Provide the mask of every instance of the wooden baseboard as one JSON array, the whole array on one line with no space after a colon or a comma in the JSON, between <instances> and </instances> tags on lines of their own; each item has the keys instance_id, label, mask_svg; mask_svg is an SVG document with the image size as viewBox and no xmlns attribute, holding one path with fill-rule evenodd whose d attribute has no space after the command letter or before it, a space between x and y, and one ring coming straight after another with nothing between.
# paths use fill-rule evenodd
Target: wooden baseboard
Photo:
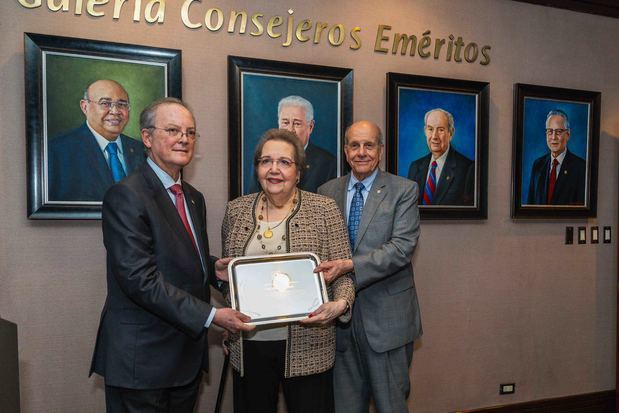
<instances>
[{"instance_id":1,"label":"wooden baseboard","mask_svg":"<svg viewBox=\"0 0 619 413\"><path fill-rule=\"evenodd\" d=\"M616 391L605 391L601 392L532 401L514 404L477 409L469 410L460 410L455 413L615 413L615 403Z\"/></svg>"}]
</instances>

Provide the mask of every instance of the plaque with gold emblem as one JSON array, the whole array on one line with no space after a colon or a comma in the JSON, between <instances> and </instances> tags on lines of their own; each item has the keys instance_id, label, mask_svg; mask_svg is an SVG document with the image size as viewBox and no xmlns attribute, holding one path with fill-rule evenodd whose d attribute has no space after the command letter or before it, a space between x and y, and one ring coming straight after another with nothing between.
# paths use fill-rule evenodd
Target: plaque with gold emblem
<instances>
[{"instance_id":1,"label":"plaque with gold emblem","mask_svg":"<svg viewBox=\"0 0 619 413\"><path fill-rule=\"evenodd\" d=\"M313 253L288 253L281 254L258 256L239 257L232 260L228 268L230 287L231 303L233 308L251 317L249 324L260 325L295 321L305 318L322 304L328 301L327 291L322 273L313 273L320 262L319 258Z\"/></svg>"}]
</instances>

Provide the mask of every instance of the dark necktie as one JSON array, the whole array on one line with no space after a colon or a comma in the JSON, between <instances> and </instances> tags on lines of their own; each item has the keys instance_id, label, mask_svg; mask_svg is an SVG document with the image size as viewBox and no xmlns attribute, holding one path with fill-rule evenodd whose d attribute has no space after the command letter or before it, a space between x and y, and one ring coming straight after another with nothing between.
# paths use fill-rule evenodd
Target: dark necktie
<instances>
[{"instance_id":1,"label":"dark necktie","mask_svg":"<svg viewBox=\"0 0 619 413\"><path fill-rule=\"evenodd\" d=\"M185 228L194 246L197 251L197 245L189 224L185 208L184 196L181 184L174 184L169 188L171 192L175 195L176 199L176 208L182 221Z\"/></svg>"},{"instance_id":2,"label":"dark necktie","mask_svg":"<svg viewBox=\"0 0 619 413\"><path fill-rule=\"evenodd\" d=\"M558 160L557 159L553 159L552 166L548 182L547 200L547 204L551 204L556 182L556 169L559 164Z\"/></svg>"},{"instance_id":3,"label":"dark necktie","mask_svg":"<svg viewBox=\"0 0 619 413\"><path fill-rule=\"evenodd\" d=\"M436 188L436 176L437 162L433 161L431 165L430 173L429 174L424 188L424 192L422 202L423 205L429 205L433 204L434 199L434 195Z\"/></svg>"},{"instance_id":4,"label":"dark necktie","mask_svg":"<svg viewBox=\"0 0 619 413\"><path fill-rule=\"evenodd\" d=\"M114 182L117 182L126 177L126 174L118 156L118 148L116 142L110 142L105 149L108 154L109 164Z\"/></svg>"},{"instance_id":5,"label":"dark necktie","mask_svg":"<svg viewBox=\"0 0 619 413\"><path fill-rule=\"evenodd\" d=\"M354 184L355 192L353 196L349 213L348 222L348 230L350 243L352 249L354 247L364 205L363 201L362 190L364 189L364 185L360 182Z\"/></svg>"}]
</instances>

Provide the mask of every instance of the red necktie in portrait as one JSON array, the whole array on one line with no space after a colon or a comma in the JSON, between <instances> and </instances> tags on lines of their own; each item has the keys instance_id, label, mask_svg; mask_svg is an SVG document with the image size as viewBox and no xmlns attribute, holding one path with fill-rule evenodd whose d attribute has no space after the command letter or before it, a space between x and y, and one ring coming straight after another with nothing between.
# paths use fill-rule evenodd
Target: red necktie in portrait
<instances>
[{"instance_id":1,"label":"red necktie in portrait","mask_svg":"<svg viewBox=\"0 0 619 413\"><path fill-rule=\"evenodd\" d=\"M547 198L547 204L551 204L557 178L556 177L556 169L559 164L558 160L557 159L553 159L552 166L550 173L548 185Z\"/></svg>"}]
</instances>

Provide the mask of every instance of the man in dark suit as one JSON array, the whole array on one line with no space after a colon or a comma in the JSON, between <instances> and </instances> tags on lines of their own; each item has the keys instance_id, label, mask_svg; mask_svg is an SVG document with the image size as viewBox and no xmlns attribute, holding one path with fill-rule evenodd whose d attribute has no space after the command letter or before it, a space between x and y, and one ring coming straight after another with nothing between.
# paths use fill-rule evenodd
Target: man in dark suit
<instances>
[{"instance_id":1,"label":"man in dark suit","mask_svg":"<svg viewBox=\"0 0 619 413\"><path fill-rule=\"evenodd\" d=\"M129 119L130 110L128 94L120 84L112 80L97 80L88 86L80 103L80 107L86 118L86 122L79 127L50 140L47 152L48 168L48 201L101 201L106 190L113 184L142 165L145 159L144 148L141 142L122 134Z\"/></svg>"},{"instance_id":2,"label":"man in dark suit","mask_svg":"<svg viewBox=\"0 0 619 413\"><path fill-rule=\"evenodd\" d=\"M193 115L183 102L173 98L165 98L151 104L141 115L140 122L142 140L148 152L148 162L126 179L110 188L103 199L102 225L104 242L107 252L107 298L102 312L91 369L105 378L107 412L193 412L202 371L208 368L207 328L214 323L231 331L248 330L254 328L245 324L250 318L230 308L216 309L209 304L210 293L209 284L217 286L214 272L226 272L227 261L210 257L206 228L206 207L203 195L190 185L180 179L180 172L192 159L197 134Z\"/></svg>"},{"instance_id":3,"label":"man in dark suit","mask_svg":"<svg viewBox=\"0 0 619 413\"><path fill-rule=\"evenodd\" d=\"M278 105L278 122L279 128L288 130L294 132L301 141L305 149L306 161L306 168L303 172L299 186L300 188L310 192L316 192L318 187L324 183L337 176L337 160L331 153L320 147L311 143L310 137L315 125L313 105L310 102L302 97L293 95L281 99Z\"/></svg>"},{"instance_id":4,"label":"man in dark suit","mask_svg":"<svg viewBox=\"0 0 619 413\"><path fill-rule=\"evenodd\" d=\"M424 117L424 130L428 147L430 151L429 154L412 162L408 172L408 178L414 180L423 190L420 203L424 205L473 205L474 201L475 179L475 163L449 145L455 132L454 117L448 112L438 107L427 112Z\"/></svg>"},{"instance_id":5,"label":"man in dark suit","mask_svg":"<svg viewBox=\"0 0 619 413\"><path fill-rule=\"evenodd\" d=\"M570 127L568 118L566 113L560 110L553 110L548 113L546 120L546 140L550 153L543 155L535 160L532 167L529 188L527 203L533 205L584 205L585 197L586 167L586 161L568 150L567 145L570 138Z\"/></svg>"},{"instance_id":6,"label":"man in dark suit","mask_svg":"<svg viewBox=\"0 0 619 413\"><path fill-rule=\"evenodd\" d=\"M322 271L328 283L352 270L357 294L351 323L338 327L336 360L334 372L335 404L337 413L368 413L369 402L372 397L378 413L407 413L407 399L410 391L409 368L412 359L413 341L421 335L421 322L411 260L419 236L418 185L410 180L380 171L378 167L383 150L382 133L377 125L368 121L358 121L346 130L344 151L353 173L330 181L319 188L318 193L334 198L347 220L353 255L352 260L338 260L323 262L315 271Z\"/></svg>"}]
</instances>

